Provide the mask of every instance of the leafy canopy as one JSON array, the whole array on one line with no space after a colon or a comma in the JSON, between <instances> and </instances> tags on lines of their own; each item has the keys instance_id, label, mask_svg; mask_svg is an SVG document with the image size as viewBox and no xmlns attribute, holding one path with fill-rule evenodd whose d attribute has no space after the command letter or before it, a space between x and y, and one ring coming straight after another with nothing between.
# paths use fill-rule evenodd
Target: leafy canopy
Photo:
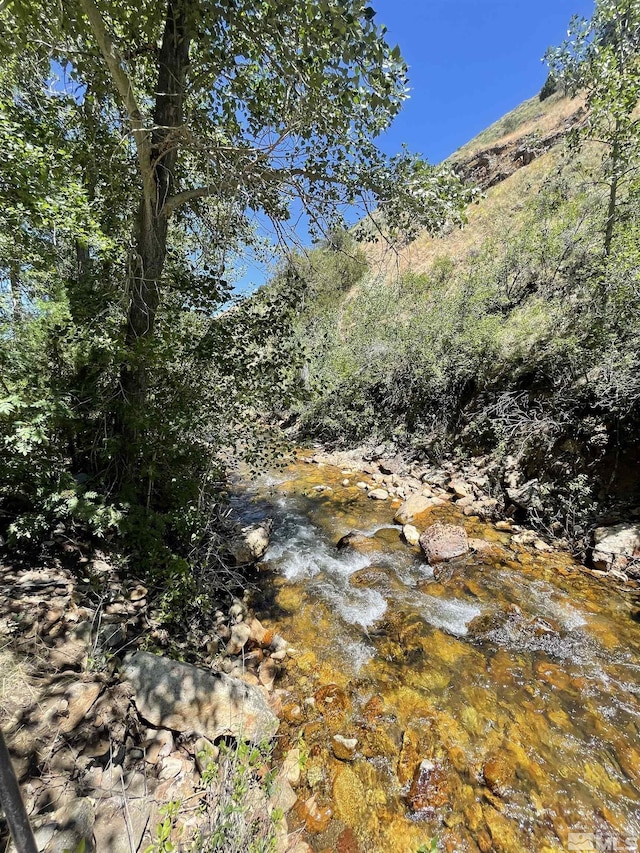
<instances>
[{"instance_id":1,"label":"leafy canopy","mask_svg":"<svg viewBox=\"0 0 640 853\"><path fill-rule=\"evenodd\" d=\"M181 124L164 130L163 146L179 150L173 173L177 193L164 201L167 215L184 205L202 221L201 199L215 199L218 219L232 222L235 229L246 226L251 212L262 211L278 225L290 219L293 199L301 199L315 231L329 231L346 209L360 202L364 213L381 204L387 211L385 226L392 235L412 236L421 226L437 231L444 219L459 221L472 194L463 190L447 169L432 170L419 158L406 152L387 159L373 142L395 117L407 95L407 70L398 48L385 42L385 28L376 25L374 10L362 0L173 0L167 6L154 0L140 3L74 0L47 10L28 0L5 9L5 33L13 31L24 42L44 42L57 62L67 67L81 88L104 105L116 104L122 134L142 152L140 171L146 172L157 93L159 50L164 27L179 17L190 42ZM96 45L95 20L103 27L115 66L110 67Z\"/></svg>"}]
</instances>

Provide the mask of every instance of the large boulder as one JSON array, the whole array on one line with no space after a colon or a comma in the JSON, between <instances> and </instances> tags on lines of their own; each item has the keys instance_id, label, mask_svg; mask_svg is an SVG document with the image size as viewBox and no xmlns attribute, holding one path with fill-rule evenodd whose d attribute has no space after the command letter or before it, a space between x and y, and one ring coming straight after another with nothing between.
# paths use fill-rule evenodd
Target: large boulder
<instances>
[{"instance_id":1,"label":"large boulder","mask_svg":"<svg viewBox=\"0 0 640 853\"><path fill-rule=\"evenodd\" d=\"M463 527L447 524L437 523L428 527L421 535L419 541L420 546L430 564L443 562L466 554L470 548L466 531Z\"/></svg>"},{"instance_id":2,"label":"large boulder","mask_svg":"<svg viewBox=\"0 0 640 853\"><path fill-rule=\"evenodd\" d=\"M122 669L122 678L132 686L134 693L134 702L141 717L153 726L202 735L213 741L224 734L256 742L275 736L280 722L268 705L260 689L219 672L212 672L143 651L138 651L127 658Z\"/></svg>"}]
</instances>

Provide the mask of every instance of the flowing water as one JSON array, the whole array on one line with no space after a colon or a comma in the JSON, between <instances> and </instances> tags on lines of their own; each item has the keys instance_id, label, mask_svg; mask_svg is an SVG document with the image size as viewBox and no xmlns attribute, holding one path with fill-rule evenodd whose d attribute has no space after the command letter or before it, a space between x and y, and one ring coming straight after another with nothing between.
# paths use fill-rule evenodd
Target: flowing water
<instances>
[{"instance_id":1,"label":"flowing water","mask_svg":"<svg viewBox=\"0 0 640 853\"><path fill-rule=\"evenodd\" d=\"M263 622L286 637L296 650L281 681L283 706L282 749L301 747L302 779L297 806L289 816L289 831L299 828L315 853L412 853L435 842L438 850L462 851L640 850L640 629L636 603L581 570L568 555L527 550L490 524L462 516L451 506L435 508L419 519L421 528L437 520L465 525L470 536L486 540L487 549L455 561L437 579L418 551L402 542L391 502L372 501L354 485L360 474L343 487L344 474L335 468L297 463L280 474L254 483L238 502L247 521L268 515L274 519L273 540L265 560ZM335 735L357 739L355 754L336 756ZM337 540L352 529L364 534L352 548L336 549Z\"/></svg>"}]
</instances>

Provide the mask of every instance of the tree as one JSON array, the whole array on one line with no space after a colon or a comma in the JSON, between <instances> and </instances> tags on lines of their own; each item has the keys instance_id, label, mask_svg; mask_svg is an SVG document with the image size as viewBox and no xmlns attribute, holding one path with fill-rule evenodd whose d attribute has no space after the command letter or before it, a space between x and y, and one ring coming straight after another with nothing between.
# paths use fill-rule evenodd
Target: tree
<instances>
[{"instance_id":1,"label":"tree","mask_svg":"<svg viewBox=\"0 0 640 853\"><path fill-rule=\"evenodd\" d=\"M640 155L640 121L635 113L640 94L640 0L596 0L595 13L589 22L576 16L572 19L567 39L560 47L550 49L545 57L553 73L563 80L566 88L574 94L580 91L585 92L588 114L582 136L600 142L606 146L605 173L608 186L608 199L604 232L604 255L609 256L616 224L620 215L620 191L624 183L637 172Z\"/></svg>"},{"instance_id":2,"label":"tree","mask_svg":"<svg viewBox=\"0 0 640 853\"><path fill-rule=\"evenodd\" d=\"M252 238L255 214L267 216L282 235L298 199L317 233L340 224L340 210L361 201L367 211L377 208L377 228L390 238L462 220L464 208L473 195L447 169L435 170L405 150L393 158L385 158L373 142L397 113L407 95L406 67L397 48L388 45L365 0L145 0L136 4L122 0L74 0L45 9L30 0L24 0L3 10L4 51L14 53L37 44L73 83L80 130L73 129L86 141L92 121L95 139L121 137L120 152L101 160L95 151L86 174L88 197L97 197L103 220L119 204L124 207L109 236L125 251L111 254L109 276L120 276L120 294L110 296L113 305L124 305L118 385L113 417L104 418L119 448L118 482L135 482L146 464L145 417L153 367L157 358L159 313L189 311L199 304L198 282L206 293L220 292L230 254ZM105 265L99 246L80 252L86 274L96 276Z\"/></svg>"}]
</instances>

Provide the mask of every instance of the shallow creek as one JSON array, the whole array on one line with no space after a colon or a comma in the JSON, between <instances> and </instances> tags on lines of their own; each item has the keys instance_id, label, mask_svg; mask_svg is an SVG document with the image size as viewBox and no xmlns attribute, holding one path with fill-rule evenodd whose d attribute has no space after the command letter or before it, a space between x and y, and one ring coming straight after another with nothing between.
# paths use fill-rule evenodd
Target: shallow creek
<instances>
[{"instance_id":1,"label":"shallow creek","mask_svg":"<svg viewBox=\"0 0 640 853\"><path fill-rule=\"evenodd\" d=\"M277 475L262 478L236 496L238 507L246 521L272 516L275 525L262 579L264 608L257 616L296 648L279 685L284 688L281 751L300 746L302 771L298 804L289 815L289 831L298 828L316 853L413 853L436 837L438 851L640 850L640 626L633 602L582 571L567 554L536 552L512 543L510 534L446 506L433 508L415 522L420 530L437 520L464 525L470 535L492 544L490 548L457 560L437 580L417 549L405 545L392 519L398 503L372 501L354 484L367 476L298 462ZM369 536L356 548L336 549L339 538L353 529ZM336 757L335 735L358 739L354 755Z\"/></svg>"}]
</instances>

